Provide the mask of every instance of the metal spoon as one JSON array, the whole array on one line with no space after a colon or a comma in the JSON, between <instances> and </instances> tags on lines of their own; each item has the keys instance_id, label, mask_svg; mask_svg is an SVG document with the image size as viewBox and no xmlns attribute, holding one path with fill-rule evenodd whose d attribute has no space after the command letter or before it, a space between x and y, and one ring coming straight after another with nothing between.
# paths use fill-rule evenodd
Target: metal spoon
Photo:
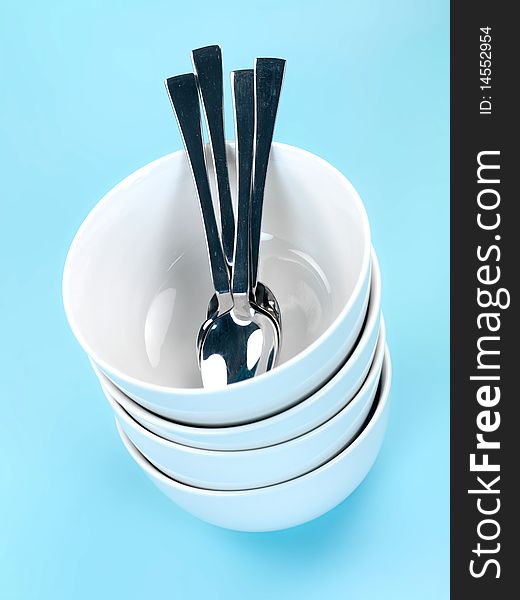
<instances>
[{"instance_id":1,"label":"metal spoon","mask_svg":"<svg viewBox=\"0 0 520 600\"><path fill-rule=\"evenodd\" d=\"M255 98L255 131L254 168L252 186L250 235L251 239L251 279L250 284L254 294L257 288L258 264L264 195L267 171L277 112L282 87L286 61L282 59L272 58L256 58L255 63L255 82L254 86Z\"/></svg>"},{"instance_id":2,"label":"metal spoon","mask_svg":"<svg viewBox=\"0 0 520 600\"><path fill-rule=\"evenodd\" d=\"M169 78L165 81L167 89L183 140L194 180L202 215L208 254L216 301L216 314L227 311L233 306L229 278L229 274L219 234L212 201L205 161L198 91L196 79L193 72Z\"/></svg>"},{"instance_id":3,"label":"metal spoon","mask_svg":"<svg viewBox=\"0 0 520 600\"><path fill-rule=\"evenodd\" d=\"M221 48L217 45L213 45L192 50L192 60L198 84L207 125L216 179L220 213L222 243L227 264L231 269L233 258L233 249L235 233L235 227L227 163L224 129L223 104L223 72Z\"/></svg>"},{"instance_id":4,"label":"metal spoon","mask_svg":"<svg viewBox=\"0 0 520 600\"><path fill-rule=\"evenodd\" d=\"M237 301L232 297L227 267L217 228L205 164L197 87L194 74L187 74L168 79L166 84L179 125L188 156L196 186L204 224L212 277L217 300L216 314L202 326L199 336L200 344L198 358L204 387L217 388L254 376L272 368L278 349L278 332L275 322L265 313L249 304L248 285L242 294L244 271L249 275L248 246L246 242L246 257L245 262L235 244L235 257L244 265L233 280L237 285ZM239 178L239 203L243 214L245 200L249 214L250 190L250 167L248 182L244 181L244 176ZM240 148L247 143L247 129L240 125ZM251 145L250 155L252 151L252 124L250 128ZM245 120L241 115L240 122L244 124ZM252 88L249 97L254 97ZM250 114L253 123L252 108Z\"/></svg>"},{"instance_id":5,"label":"metal spoon","mask_svg":"<svg viewBox=\"0 0 520 600\"><path fill-rule=\"evenodd\" d=\"M223 70L221 49L217 44L192 50L192 58L209 134L211 150L216 177L220 214L222 244L230 272L232 268L235 236L235 227L228 172L225 145L223 109ZM281 314L279 305L272 291L263 282L257 282L256 286L251 288L252 301L271 316L276 322L281 334ZM218 299L214 294L208 305L206 327L218 311ZM202 329L197 342L200 347L203 330Z\"/></svg>"},{"instance_id":6,"label":"metal spoon","mask_svg":"<svg viewBox=\"0 0 520 600\"><path fill-rule=\"evenodd\" d=\"M234 250L231 286L234 305L230 311L211 320L201 341L199 360L204 387L219 387L235 382L245 380L270 370L274 365L278 353L280 333L277 322L264 311L251 301L250 270L250 220L251 182L253 163L254 125L254 70L235 71L231 75L236 129L236 146L238 202L237 224Z\"/></svg>"}]
</instances>

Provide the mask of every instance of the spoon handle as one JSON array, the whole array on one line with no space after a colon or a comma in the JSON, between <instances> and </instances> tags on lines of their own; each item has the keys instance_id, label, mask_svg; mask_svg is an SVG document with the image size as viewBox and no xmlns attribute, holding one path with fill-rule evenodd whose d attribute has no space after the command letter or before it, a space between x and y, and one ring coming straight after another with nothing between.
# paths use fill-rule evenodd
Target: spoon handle
<instances>
[{"instance_id":1,"label":"spoon handle","mask_svg":"<svg viewBox=\"0 0 520 600\"><path fill-rule=\"evenodd\" d=\"M233 264L232 284L231 286L233 294L247 294L249 290L250 267L249 262L251 182L253 163L254 126L254 69L232 71L231 78L235 124L238 203L237 225Z\"/></svg>"},{"instance_id":2,"label":"spoon handle","mask_svg":"<svg viewBox=\"0 0 520 600\"><path fill-rule=\"evenodd\" d=\"M250 283L252 291L256 288L258 269L258 262L261 231L262 213L267 170L276 117L283 80L286 61L282 59L270 58L256 58L255 63L255 152L251 204L251 279Z\"/></svg>"},{"instance_id":3,"label":"spoon handle","mask_svg":"<svg viewBox=\"0 0 520 600\"><path fill-rule=\"evenodd\" d=\"M203 220L211 272L215 291L219 293L226 293L230 290L228 271L220 239L212 201L205 161L202 132L198 91L194 73L189 73L169 78L165 81L174 112L176 116L188 157L198 196Z\"/></svg>"},{"instance_id":4,"label":"spoon handle","mask_svg":"<svg viewBox=\"0 0 520 600\"><path fill-rule=\"evenodd\" d=\"M233 248L235 233L235 226L227 163L224 128L223 105L223 73L221 49L216 45L196 49L192 51L192 60L201 96L208 129L213 160L216 176L220 214L222 243L227 263L231 267L233 259Z\"/></svg>"}]
</instances>

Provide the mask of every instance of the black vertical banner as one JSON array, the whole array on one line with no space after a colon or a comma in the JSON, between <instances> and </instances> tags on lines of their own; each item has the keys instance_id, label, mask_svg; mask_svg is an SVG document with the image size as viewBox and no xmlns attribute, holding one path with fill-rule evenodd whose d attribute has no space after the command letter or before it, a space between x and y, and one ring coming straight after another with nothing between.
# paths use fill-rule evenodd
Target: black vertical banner
<instances>
[{"instance_id":1,"label":"black vertical banner","mask_svg":"<svg viewBox=\"0 0 520 600\"><path fill-rule=\"evenodd\" d=\"M520 30L513 14L517 4L503 1L453 0L451 10L451 454L451 594L454 599L508 599L519 596L517 585L520 575L518 535L518 515L520 511L520 395L516 387L520 370L520 329L517 316L520 251L520 133L518 114L520 107L519 88Z\"/></svg>"}]
</instances>

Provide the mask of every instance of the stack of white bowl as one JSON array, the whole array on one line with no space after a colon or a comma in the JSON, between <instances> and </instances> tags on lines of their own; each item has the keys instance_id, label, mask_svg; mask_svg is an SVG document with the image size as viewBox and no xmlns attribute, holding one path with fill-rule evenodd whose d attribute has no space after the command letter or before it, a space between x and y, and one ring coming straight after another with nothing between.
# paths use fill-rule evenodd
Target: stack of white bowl
<instances>
[{"instance_id":1,"label":"stack of white bowl","mask_svg":"<svg viewBox=\"0 0 520 600\"><path fill-rule=\"evenodd\" d=\"M319 516L346 498L367 475L379 451L386 427L391 371L381 312L381 278L362 201L348 180L329 164L308 152L282 144L273 144L264 207L259 279L271 287L279 302L282 315L283 338L278 366L269 373L219 390L202 389L194 344L212 292L202 225L190 171L184 152L173 153L149 164L121 182L100 201L81 226L71 246L64 271L63 293L66 312L72 331L87 354L116 417L119 434L132 457L162 491L183 508L206 521L231 529L264 531L291 527ZM235 180L233 148L229 145L230 178Z\"/></svg>"}]
</instances>

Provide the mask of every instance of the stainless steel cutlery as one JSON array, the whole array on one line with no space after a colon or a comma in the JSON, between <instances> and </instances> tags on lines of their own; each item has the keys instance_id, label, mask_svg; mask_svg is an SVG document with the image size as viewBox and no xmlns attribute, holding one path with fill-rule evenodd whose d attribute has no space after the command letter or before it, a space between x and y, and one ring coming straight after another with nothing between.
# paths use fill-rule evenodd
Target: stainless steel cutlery
<instances>
[{"instance_id":1,"label":"stainless steel cutlery","mask_svg":"<svg viewBox=\"0 0 520 600\"><path fill-rule=\"evenodd\" d=\"M208 305L207 317L201 326L197 340L198 360L204 387L217 388L248 379L266 372L275 365L281 341L281 318L279 306L271 290L257 279L263 203L269 157L285 66L284 59L260 58L255 61L255 68L235 71L231 75L236 138L235 149L237 173L237 219L234 218L227 165L223 115L223 84L221 51L217 45L194 50L192 55L195 72L172 77L166 80L166 85L179 126L194 179L202 215L212 279L215 292ZM206 117L215 174L220 214L220 234L214 211L205 159L199 99L199 93Z\"/></svg>"}]
</instances>

